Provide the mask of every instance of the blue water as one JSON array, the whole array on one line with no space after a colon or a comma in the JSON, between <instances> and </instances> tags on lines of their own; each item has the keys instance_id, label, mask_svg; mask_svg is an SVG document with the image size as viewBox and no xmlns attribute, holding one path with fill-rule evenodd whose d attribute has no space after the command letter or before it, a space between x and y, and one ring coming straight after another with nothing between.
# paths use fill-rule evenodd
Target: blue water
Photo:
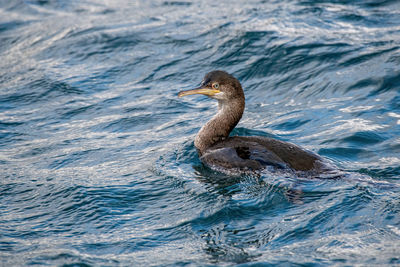
<instances>
[{"instance_id":1,"label":"blue water","mask_svg":"<svg viewBox=\"0 0 400 267\"><path fill-rule=\"evenodd\" d=\"M321 266L342 265L400 265L400 3L396 1L204 1L89 1L3 0L0 6L0 266L44 265L51 266L262 266L266 264ZM199 96L177 98L178 92L198 85L206 72L216 69L225 70L237 77L245 88L246 108L243 118L232 134L270 136L298 144L325 157L346 173L342 179L309 179L274 173L265 173L259 177L234 177L210 171L199 160L193 144L194 137L199 129L217 110L215 101Z\"/></svg>"}]
</instances>

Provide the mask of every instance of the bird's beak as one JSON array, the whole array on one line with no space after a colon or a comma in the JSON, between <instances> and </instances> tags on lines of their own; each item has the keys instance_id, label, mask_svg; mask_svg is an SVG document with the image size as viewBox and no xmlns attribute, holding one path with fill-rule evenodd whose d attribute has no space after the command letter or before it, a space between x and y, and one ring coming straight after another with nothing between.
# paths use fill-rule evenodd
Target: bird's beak
<instances>
[{"instance_id":1,"label":"bird's beak","mask_svg":"<svg viewBox=\"0 0 400 267\"><path fill-rule=\"evenodd\" d=\"M200 87L190 90L182 91L178 93L178 97L181 97L189 95L200 94L208 96L213 96L221 92L220 90L206 88Z\"/></svg>"}]
</instances>

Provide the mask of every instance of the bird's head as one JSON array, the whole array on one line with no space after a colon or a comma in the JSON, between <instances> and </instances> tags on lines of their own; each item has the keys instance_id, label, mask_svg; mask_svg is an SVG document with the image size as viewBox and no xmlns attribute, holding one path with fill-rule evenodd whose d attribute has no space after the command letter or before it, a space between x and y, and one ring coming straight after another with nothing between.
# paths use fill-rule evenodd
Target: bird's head
<instances>
[{"instance_id":1,"label":"bird's head","mask_svg":"<svg viewBox=\"0 0 400 267\"><path fill-rule=\"evenodd\" d=\"M212 71L206 74L199 87L189 90L179 92L178 96L181 97L189 95L197 94L201 94L218 100L219 101L229 101L238 98L244 98L243 90L240 83L236 78L224 71L216 70L217 71Z\"/></svg>"}]
</instances>

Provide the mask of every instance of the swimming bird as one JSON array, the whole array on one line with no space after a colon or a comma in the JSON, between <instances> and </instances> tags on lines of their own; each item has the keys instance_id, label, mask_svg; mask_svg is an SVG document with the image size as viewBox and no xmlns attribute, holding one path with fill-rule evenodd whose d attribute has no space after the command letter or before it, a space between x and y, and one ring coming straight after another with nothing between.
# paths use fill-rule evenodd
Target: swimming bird
<instances>
[{"instance_id":1,"label":"swimming bird","mask_svg":"<svg viewBox=\"0 0 400 267\"><path fill-rule=\"evenodd\" d=\"M210 167L224 172L229 171L237 172L258 171L267 168L281 169L293 171L320 173L331 169L324 161L321 157L294 144L271 138L259 136L229 136L230 132L233 130L240 120L245 108L245 97L244 92L240 83L236 78L224 71L216 70L206 74L199 87L191 90L180 91L178 95L180 97L197 94L205 95L218 101L218 111L216 115L203 126L195 137L194 144L197 149L200 159L204 164Z\"/></svg>"}]
</instances>

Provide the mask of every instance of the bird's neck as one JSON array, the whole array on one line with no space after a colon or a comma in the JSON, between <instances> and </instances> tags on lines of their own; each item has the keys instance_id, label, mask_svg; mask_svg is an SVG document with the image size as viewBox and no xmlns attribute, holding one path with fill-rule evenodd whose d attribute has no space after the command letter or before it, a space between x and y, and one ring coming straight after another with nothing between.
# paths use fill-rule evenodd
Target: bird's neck
<instances>
[{"instance_id":1,"label":"bird's neck","mask_svg":"<svg viewBox=\"0 0 400 267\"><path fill-rule=\"evenodd\" d=\"M226 139L237 124L241 118L245 107L245 103L244 99L237 99L230 102L219 101L218 106L218 113L201 128L197 135L195 139L195 145L201 155L203 155L206 150L218 142Z\"/></svg>"}]
</instances>

